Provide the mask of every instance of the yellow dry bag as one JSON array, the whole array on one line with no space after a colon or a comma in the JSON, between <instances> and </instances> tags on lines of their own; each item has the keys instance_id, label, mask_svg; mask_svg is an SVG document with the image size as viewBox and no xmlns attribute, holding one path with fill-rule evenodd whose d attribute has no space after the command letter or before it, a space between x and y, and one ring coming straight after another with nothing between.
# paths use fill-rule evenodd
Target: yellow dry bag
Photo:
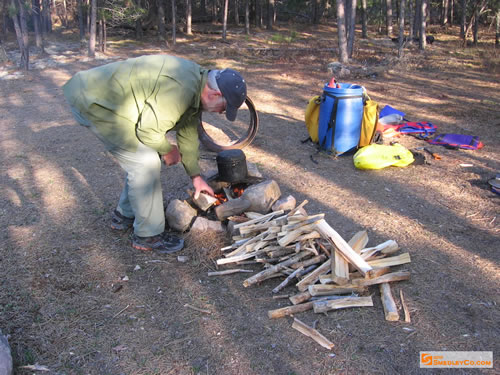
<instances>
[{"instance_id":1,"label":"yellow dry bag","mask_svg":"<svg viewBox=\"0 0 500 375\"><path fill-rule=\"evenodd\" d=\"M371 144L371 145L366 146L357 151L353 158L355 167L359 169L381 169L390 166L404 167L410 164L414 161L413 154L406 148L400 144L388 145Z\"/></svg>"},{"instance_id":2,"label":"yellow dry bag","mask_svg":"<svg viewBox=\"0 0 500 375\"><path fill-rule=\"evenodd\" d=\"M319 139L318 135L319 117L321 99L320 96L315 96L310 99L305 111L305 121L308 133L313 143L318 143Z\"/></svg>"}]
</instances>

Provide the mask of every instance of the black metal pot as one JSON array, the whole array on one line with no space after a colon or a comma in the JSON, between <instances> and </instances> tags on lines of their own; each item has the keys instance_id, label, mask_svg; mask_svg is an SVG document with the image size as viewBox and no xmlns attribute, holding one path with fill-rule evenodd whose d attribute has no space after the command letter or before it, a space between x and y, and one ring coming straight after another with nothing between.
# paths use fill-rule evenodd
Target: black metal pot
<instances>
[{"instance_id":1,"label":"black metal pot","mask_svg":"<svg viewBox=\"0 0 500 375\"><path fill-rule=\"evenodd\" d=\"M233 149L231 150L226 150L222 151L217 155L216 160L217 161L219 180L231 183L239 182L243 180L247 177L248 172L247 170L246 157L243 151L239 149Z\"/></svg>"}]
</instances>

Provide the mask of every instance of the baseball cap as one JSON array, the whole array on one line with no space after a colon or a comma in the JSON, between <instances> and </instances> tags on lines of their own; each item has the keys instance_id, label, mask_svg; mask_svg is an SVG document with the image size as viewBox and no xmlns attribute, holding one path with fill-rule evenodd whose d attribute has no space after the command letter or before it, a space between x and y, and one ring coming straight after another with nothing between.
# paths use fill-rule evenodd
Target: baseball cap
<instances>
[{"instance_id":1,"label":"baseball cap","mask_svg":"<svg viewBox=\"0 0 500 375\"><path fill-rule=\"evenodd\" d=\"M209 82L213 86L213 82L215 79L216 85L226 100L226 118L230 121L234 121L236 118L238 108L242 105L246 98L247 89L245 80L243 78L239 73L231 69L225 69L223 70L213 70L209 72Z\"/></svg>"}]
</instances>

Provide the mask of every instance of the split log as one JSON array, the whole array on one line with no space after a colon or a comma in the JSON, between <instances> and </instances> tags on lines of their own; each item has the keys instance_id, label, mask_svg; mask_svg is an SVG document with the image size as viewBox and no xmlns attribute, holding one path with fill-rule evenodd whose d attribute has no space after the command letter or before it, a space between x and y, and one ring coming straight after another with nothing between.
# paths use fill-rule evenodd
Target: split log
<instances>
[{"instance_id":1,"label":"split log","mask_svg":"<svg viewBox=\"0 0 500 375\"><path fill-rule=\"evenodd\" d=\"M349 264L339 251L335 249L334 254L334 261L332 264L332 273L331 277L333 282L339 285L343 285L349 283Z\"/></svg>"},{"instance_id":2,"label":"split log","mask_svg":"<svg viewBox=\"0 0 500 375\"><path fill-rule=\"evenodd\" d=\"M391 272L391 268L389 267L375 267L369 274L367 278L368 278L372 279L386 274ZM351 274L351 278L353 279L362 278L361 274L358 272L356 272Z\"/></svg>"},{"instance_id":3,"label":"split log","mask_svg":"<svg viewBox=\"0 0 500 375\"><path fill-rule=\"evenodd\" d=\"M333 349L334 345L333 343L329 341L326 337L321 334L315 329L307 325L296 318L295 317L293 322L292 327L307 336L311 338L323 347L324 347L330 350Z\"/></svg>"},{"instance_id":4,"label":"split log","mask_svg":"<svg viewBox=\"0 0 500 375\"><path fill-rule=\"evenodd\" d=\"M379 285L379 286L383 307L385 315L385 319L388 321L399 321L399 314L393 297L389 283L383 283Z\"/></svg>"},{"instance_id":5,"label":"split log","mask_svg":"<svg viewBox=\"0 0 500 375\"><path fill-rule=\"evenodd\" d=\"M404 298L402 289L400 289L400 297L404 312L405 317L405 321L406 323L410 323L411 321L410 313L405 301Z\"/></svg>"},{"instance_id":6,"label":"split log","mask_svg":"<svg viewBox=\"0 0 500 375\"><path fill-rule=\"evenodd\" d=\"M272 290L272 293L277 293L282 289L288 285L292 279L296 277L297 274L303 270L303 266L297 269L288 276L285 280Z\"/></svg>"},{"instance_id":7,"label":"split log","mask_svg":"<svg viewBox=\"0 0 500 375\"><path fill-rule=\"evenodd\" d=\"M360 231L355 234L348 243L351 247L356 253L360 254L361 250L365 247L368 242L368 237L367 232L365 229L364 231Z\"/></svg>"},{"instance_id":8,"label":"split log","mask_svg":"<svg viewBox=\"0 0 500 375\"><path fill-rule=\"evenodd\" d=\"M410 279L410 272L406 271L398 271L400 272L389 273L382 276L371 279L353 279L352 284L356 286L367 286L379 284L388 282L392 282L406 280Z\"/></svg>"},{"instance_id":9,"label":"split log","mask_svg":"<svg viewBox=\"0 0 500 375\"><path fill-rule=\"evenodd\" d=\"M308 291L311 296L315 296L334 295L343 294L358 293L367 292L365 287L348 286L326 285L311 285L308 287Z\"/></svg>"},{"instance_id":10,"label":"split log","mask_svg":"<svg viewBox=\"0 0 500 375\"><path fill-rule=\"evenodd\" d=\"M313 309L313 302L307 302L305 303L298 304L291 306L289 306L278 309L268 311L268 317L271 319L283 318L283 317L292 315L298 313L307 311Z\"/></svg>"},{"instance_id":11,"label":"split log","mask_svg":"<svg viewBox=\"0 0 500 375\"><path fill-rule=\"evenodd\" d=\"M196 200L193 193L192 197L193 201L202 211L207 211L210 207L214 205L217 200L218 199L208 194L201 192Z\"/></svg>"},{"instance_id":12,"label":"split log","mask_svg":"<svg viewBox=\"0 0 500 375\"><path fill-rule=\"evenodd\" d=\"M320 222L315 225L319 232L340 251L346 260L353 264L356 269L364 275L373 269L372 267L365 262L347 243L325 220L321 220Z\"/></svg>"},{"instance_id":13,"label":"split log","mask_svg":"<svg viewBox=\"0 0 500 375\"><path fill-rule=\"evenodd\" d=\"M287 232L280 232L278 235L284 234L282 238L278 240L278 244L281 246L285 246L291 243L296 241L297 238L305 233L308 233L314 230L314 225L316 224L308 224L290 232L286 231Z\"/></svg>"},{"instance_id":14,"label":"split log","mask_svg":"<svg viewBox=\"0 0 500 375\"><path fill-rule=\"evenodd\" d=\"M325 273L329 271L331 263L331 258L324 263L305 277L298 283L296 285L298 289L302 292L308 289L308 286L313 284L317 282L319 278L320 275Z\"/></svg>"},{"instance_id":15,"label":"split log","mask_svg":"<svg viewBox=\"0 0 500 375\"><path fill-rule=\"evenodd\" d=\"M268 276L278 272L284 268L299 261L301 259L309 254L308 252L304 251L285 261L272 266L247 279L242 283L246 287L250 286L264 280Z\"/></svg>"},{"instance_id":16,"label":"split log","mask_svg":"<svg viewBox=\"0 0 500 375\"><path fill-rule=\"evenodd\" d=\"M376 267L387 267L410 263L411 261L409 253L404 253L397 256L386 258L376 260L368 261L368 264L375 268Z\"/></svg>"},{"instance_id":17,"label":"split log","mask_svg":"<svg viewBox=\"0 0 500 375\"><path fill-rule=\"evenodd\" d=\"M292 304L296 305L304 302L309 300L311 297L311 295L308 290L304 292L300 293L292 296L289 298L292 303Z\"/></svg>"},{"instance_id":18,"label":"split log","mask_svg":"<svg viewBox=\"0 0 500 375\"><path fill-rule=\"evenodd\" d=\"M371 296L369 297L348 297L341 299L337 300L317 301L313 302L313 309L315 313L321 313L333 310L345 308L356 307L360 307L373 306L373 302Z\"/></svg>"},{"instance_id":19,"label":"split log","mask_svg":"<svg viewBox=\"0 0 500 375\"><path fill-rule=\"evenodd\" d=\"M381 254L388 255L392 254L398 251L399 250L399 246L396 241L392 240L389 240L385 242L374 247L366 248L362 249L361 251L361 255L364 260L368 259L375 254L380 252Z\"/></svg>"}]
</instances>

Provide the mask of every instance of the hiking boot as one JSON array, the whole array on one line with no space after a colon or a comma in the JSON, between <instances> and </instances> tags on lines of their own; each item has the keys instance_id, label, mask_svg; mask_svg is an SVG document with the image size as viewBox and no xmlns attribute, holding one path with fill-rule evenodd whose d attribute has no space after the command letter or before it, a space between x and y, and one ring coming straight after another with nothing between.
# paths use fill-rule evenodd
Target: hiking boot
<instances>
[{"instance_id":1,"label":"hiking boot","mask_svg":"<svg viewBox=\"0 0 500 375\"><path fill-rule=\"evenodd\" d=\"M183 249L184 245L184 240L181 238L171 234L165 232L165 233L159 235L148 237L141 237L133 234L131 240L133 248L144 251L151 251L153 250L159 253L166 254L174 253Z\"/></svg>"},{"instance_id":2,"label":"hiking boot","mask_svg":"<svg viewBox=\"0 0 500 375\"><path fill-rule=\"evenodd\" d=\"M125 231L132 227L134 222L134 218L129 218L124 216L119 212L116 210L112 213L111 224L111 228L114 230L121 231Z\"/></svg>"}]
</instances>

